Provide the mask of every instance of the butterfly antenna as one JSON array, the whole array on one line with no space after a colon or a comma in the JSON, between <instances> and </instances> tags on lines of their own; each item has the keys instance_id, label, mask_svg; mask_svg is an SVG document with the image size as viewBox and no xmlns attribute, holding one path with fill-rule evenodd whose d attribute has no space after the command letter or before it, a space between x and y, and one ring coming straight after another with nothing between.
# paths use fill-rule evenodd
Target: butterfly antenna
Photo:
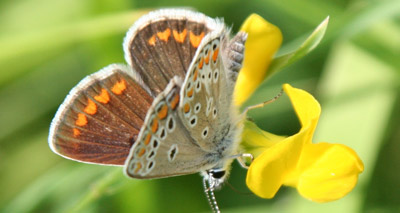
<instances>
[{"instance_id":1,"label":"butterfly antenna","mask_svg":"<svg viewBox=\"0 0 400 213\"><path fill-rule=\"evenodd\" d=\"M203 184L205 193L208 201L211 208L214 213L220 213L220 212L214 193L214 189L211 187L207 186L207 178L203 178Z\"/></svg>"}]
</instances>

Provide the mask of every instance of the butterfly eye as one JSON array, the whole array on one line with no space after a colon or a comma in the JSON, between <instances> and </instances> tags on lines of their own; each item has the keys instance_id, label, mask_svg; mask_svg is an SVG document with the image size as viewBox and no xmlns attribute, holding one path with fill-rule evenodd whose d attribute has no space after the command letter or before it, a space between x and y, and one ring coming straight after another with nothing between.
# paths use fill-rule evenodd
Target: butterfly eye
<instances>
[{"instance_id":1,"label":"butterfly eye","mask_svg":"<svg viewBox=\"0 0 400 213\"><path fill-rule=\"evenodd\" d=\"M216 179L220 179L224 177L226 173L226 171L222 170L220 171L211 171L210 173L212 177Z\"/></svg>"}]
</instances>

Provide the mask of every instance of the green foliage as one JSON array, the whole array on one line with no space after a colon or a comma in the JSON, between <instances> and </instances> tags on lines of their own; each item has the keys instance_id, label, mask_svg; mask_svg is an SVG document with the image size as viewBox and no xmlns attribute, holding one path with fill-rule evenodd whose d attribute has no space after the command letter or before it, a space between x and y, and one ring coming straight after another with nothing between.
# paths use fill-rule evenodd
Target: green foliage
<instances>
[{"instance_id":1,"label":"green foliage","mask_svg":"<svg viewBox=\"0 0 400 213\"><path fill-rule=\"evenodd\" d=\"M269 76L278 71L300 59L309 53L317 47L323 38L327 29L329 21L329 17L327 17L311 34L299 47L292 51L288 53L279 56L273 59L269 68L268 75Z\"/></svg>"},{"instance_id":2,"label":"green foliage","mask_svg":"<svg viewBox=\"0 0 400 213\"><path fill-rule=\"evenodd\" d=\"M243 20L251 13L257 13L281 29L284 37L283 47L273 66L283 67L278 62L285 59L289 64L262 85L247 103L252 104L267 100L278 93L282 84L287 83L306 90L315 95L322 105L322 114L315 141L322 138L330 142L341 143L353 148L365 163L365 169L355 190L341 200L325 204L319 204L308 201L301 197L292 189L282 189L273 200L264 200L251 195L238 194L227 186L215 194L222 210L237 212L397 212L400 208L399 131L400 116L398 112L400 104L399 82L400 76L400 1L350 0L324 1L313 0L257 1L185 1L181 0L157 1L127 1L32 0L18 1L5 0L0 2L0 133L0 210L6 212L190 212L209 211L199 175L193 175L156 180L133 180L125 177L120 168L86 165L61 158L50 151L47 142L49 124L57 108L70 89L84 77L111 63L123 63L122 40L127 29L141 15L150 9L162 7L191 7L213 17L223 17L226 23L233 26L233 32L237 31ZM286 98L282 97L278 101L250 113L258 126L273 133L285 135L293 134L300 127ZM297 48L321 21L330 16L329 25L320 45L300 60L296 57L289 58L284 54ZM246 171L234 164L229 182L241 191L249 192L245 184Z\"/></svg>"}]
</instances>

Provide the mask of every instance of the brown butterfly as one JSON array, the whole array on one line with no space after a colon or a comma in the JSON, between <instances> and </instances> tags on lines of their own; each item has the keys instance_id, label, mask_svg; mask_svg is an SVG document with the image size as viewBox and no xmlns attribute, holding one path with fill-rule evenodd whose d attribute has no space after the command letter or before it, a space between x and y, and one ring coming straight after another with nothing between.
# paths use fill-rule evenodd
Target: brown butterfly
<instances>
[{"instance_id":1,"label":"brown butterfly","mask_svg":"<svg viewBox=\"0 0 400 213\"><path fill-rule=\"evenodd\" d=\"M221 185L227 176L231 162L238 154L238 137L242 130L238 113L233 105L232 95L237 76L242 64L246 34L240 32L230 40L228 29L220 19L212 19L200 13L177 9L165 9L149 13L138 20L128 31L123 44L127 65L112 64L85 78L74 87L59 108L51 124L49 138L49 145L54 152L66 158L82 162L107 165L124 166L124 171L129 177L143 179L167 177L201 172L204 176L204 184L215 204L212 210L219 211L212 190Z\"/></svg>"}]
</instances>

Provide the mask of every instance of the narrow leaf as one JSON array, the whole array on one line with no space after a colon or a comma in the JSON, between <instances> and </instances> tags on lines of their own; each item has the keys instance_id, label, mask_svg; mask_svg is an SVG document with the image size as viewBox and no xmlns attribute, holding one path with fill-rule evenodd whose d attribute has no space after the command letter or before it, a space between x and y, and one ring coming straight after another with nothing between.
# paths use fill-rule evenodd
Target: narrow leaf
<instances>
[{"instance_id":1,"label":"narrow leaf","mask_svg":"<svg viewBox=\"0 0 400 213\"><path fill-rule=\"evenodd\" d=\"M329 16L320 24L319 24L309 37L299 46L299 48L291 52L281 56L277 57L272 61L269 69L269 73L272 74L281 69L284 67L289 65L308 54L310 52L318 45L324 36L325 33L328 25L329 20Z\"/></svg>"}]
</instances>

